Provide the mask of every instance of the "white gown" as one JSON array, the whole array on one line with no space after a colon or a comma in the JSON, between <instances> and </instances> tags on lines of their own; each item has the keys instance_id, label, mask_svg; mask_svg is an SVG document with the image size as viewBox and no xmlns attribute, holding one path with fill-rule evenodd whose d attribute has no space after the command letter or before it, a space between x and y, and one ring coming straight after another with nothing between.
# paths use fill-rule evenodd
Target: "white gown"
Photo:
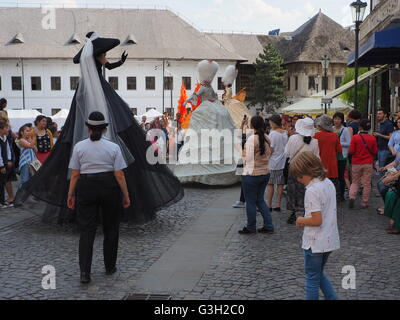
<instances>
[{"instance_id":1,"label":"white gown","mask_svg":"<svg viewBox=\"0 0 400 320\"><path fill-rule=\"evenodd\" d=\"M208 185L230 185L240 181L240 176L236 174L236 164L240 156L235 145L239 140L235 140L235 126L227 110L217 98L217 96L212 88L203 86L198 92L192 96L189 100L196 104L199 95L202 102L199 106L192 114L188 130L186 131L185 142L179 154L179 161L175 168L174 173L179 179L183 183L195 182ZM202 131L209 133L211 137L218 137L218 134L225 133L230 139L224 139L222 143L218 144L210 143L209 139L201 138ZM218 130L214 132L207 131L214 129Z\"/></svg>"}]
</instances>

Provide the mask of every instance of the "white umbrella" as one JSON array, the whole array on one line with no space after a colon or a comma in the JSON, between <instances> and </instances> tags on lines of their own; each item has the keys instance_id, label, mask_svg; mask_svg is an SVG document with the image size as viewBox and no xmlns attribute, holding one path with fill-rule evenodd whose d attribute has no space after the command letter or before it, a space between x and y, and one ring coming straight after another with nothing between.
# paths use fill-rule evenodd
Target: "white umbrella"
<instances>
[{"instance_id":1,"label":"white umbrella","mask_svg":"<svg viewBox=\"0 0 400 320\"><path fill-rule=\"evenodd\" d=\"M69 109L63 109L61 110L53 116L51 117L54 123L55 122L56 122L58 126L58 130L62 130L61 129L64 125L69 113Z\"/></svg>"},{"instance_id":2,"label":"white umbrella","mask_svg":"<svg viewBox=\"0 0 400 320\"><path fill-rule=\"evenodd\" d=\"M162 116L162 113L161 113L155 109L151 109L144 114L139 117L141 123L142 116L146 116L147 119L146 122L150 122L156 118Z\"/></svg>"},{"instance_id":3,"label":"white umbrella","mask_svg":"<svg viewBox=\"0 0 400 320\"><path fill-rule=\"evenodd\" d=\"M314 115L323 114L325 110L325 106L322 102L321 96L315 94L315 96L308 98L301 99L301 100L280 110L280 113L289 114L307 114ZM331 104L327 106L328 112L331 115L336 112L348 112L354 108L339 98L334 98Z\"/></svg>"},{"instance_id":4,"label":"white umbrella","mask_svg":"<svg viewBox=\"0 0 400 320\"><path fill-rule=\"evenodd\" d=\"M28 123L32 123L33 124L37 116L42 114L39 111L30 109L28 110L16 110L8 109L7 112L11 127L12 127L12 131L17 132L19 131L20 127Z\"/></svg>"}]
</instances>

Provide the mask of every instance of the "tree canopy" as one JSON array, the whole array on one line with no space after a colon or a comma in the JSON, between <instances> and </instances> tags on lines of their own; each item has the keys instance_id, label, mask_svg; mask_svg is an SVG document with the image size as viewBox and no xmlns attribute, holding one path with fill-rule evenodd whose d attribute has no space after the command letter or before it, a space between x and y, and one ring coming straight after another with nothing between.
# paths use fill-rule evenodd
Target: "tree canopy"
<instances>
[{"instance_id":1,"label":"tree canopy","mask_svg":"<svg viewBox=\"0 0 400 320\"><path fill-rule=\"evenodd\" d=\"M271 44L267 44L262 51L254 64L255 70L255 74L253 78L254 88L255 93L250 105L260 105L268 112L280 107L282 103L286 101L284 82L286 70L283 66L283 60L278 50Z\"/></svg>"}]
</instances>

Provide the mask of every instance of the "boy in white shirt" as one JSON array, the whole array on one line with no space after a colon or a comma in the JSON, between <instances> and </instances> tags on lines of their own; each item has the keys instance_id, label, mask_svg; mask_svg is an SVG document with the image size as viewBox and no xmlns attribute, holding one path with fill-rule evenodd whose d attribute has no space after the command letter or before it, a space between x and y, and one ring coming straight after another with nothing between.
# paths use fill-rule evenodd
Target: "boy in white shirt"
<instances>
[{"instance_id":1,"label":"boy in white shirt","mask_svg":"<svg viewBox=\"0 0 400 320\"><path fill-rule=\"evenodd\" d=\"M324 272L324 268L331 252L340 248L340 242L337 221L337 213L336 190L334 185L326 176L326 172L320 159L311 152L302 152L293 159L290 166L289 174L297 178L298 181L306 186L305 199L305 217L298 217L296 221L297 227L304 228L302 246L305 256L306 292L306 300L318 300L320 287L327 300L336 300L338 299L334 289L329 279Z\"/></svg>"}]
</instances>

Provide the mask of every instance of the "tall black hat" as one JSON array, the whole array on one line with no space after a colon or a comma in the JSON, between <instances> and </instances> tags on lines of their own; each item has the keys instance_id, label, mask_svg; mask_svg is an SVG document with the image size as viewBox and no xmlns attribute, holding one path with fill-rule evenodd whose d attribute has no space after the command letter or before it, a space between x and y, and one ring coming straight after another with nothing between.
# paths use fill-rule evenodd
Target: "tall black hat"
<instances>
[{"instance_id":1,"label":"tall black hat","mask_svg":"<svg viewBox=\"0 0 400 320\"><path fill-rule=\"evenodd\" d=\"M104 38L100 37L98 38L97 38L92 41L93 45L93 56L95 57L105 53L116 47L120 44L120 40L119 39L111 38ZM73 59L74 63L79 63L80 58L83 47ZM90 32L86 34L86 38L90 38L93 34L95 32Z\"/></svg>"}]
</instances>

